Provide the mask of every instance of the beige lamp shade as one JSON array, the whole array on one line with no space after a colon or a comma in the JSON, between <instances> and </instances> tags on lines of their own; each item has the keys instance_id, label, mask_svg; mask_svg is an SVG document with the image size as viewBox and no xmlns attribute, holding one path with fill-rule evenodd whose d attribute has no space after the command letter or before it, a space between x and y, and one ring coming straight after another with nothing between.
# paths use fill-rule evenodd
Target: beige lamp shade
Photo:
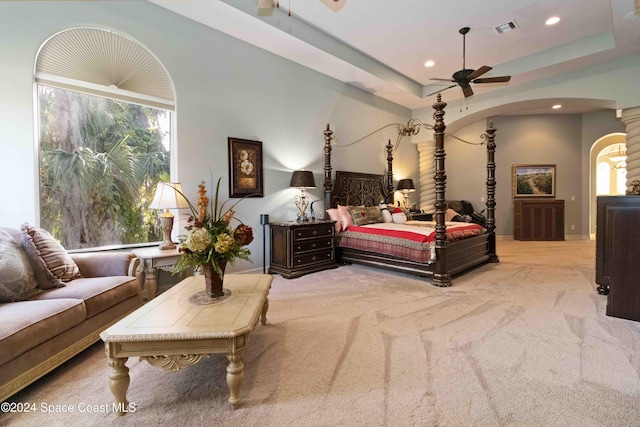
<instances>
[{"instance_id":1,"label":"beige lamp shade","mask_svg":"<svg viewBox=\"0 0 640 427\"><path fill-rule=\"evenodd\" d=\"M159 182L157 186L154 198L149 206L152 209L169 209L188 208L189 206L187 201L183 195L181 184L177 182Z\"/></svg>"},{"instance_id":2,"label":"beige lamp shade","mask_svg":"<svg viewBox=\"0 0 640 427\"><path fill-rule=\"evenodd\" d=\"M176 247L171 238L173 228L174 216L168 209L188 208L189 204L183 195L181 184L176 182L159 182L157 186L155 195L149 207L152 209L164 209L164 211L160 216L162 224L164 239L159 246L161 250L172 250Z\"/></svg>"}]
</instances>

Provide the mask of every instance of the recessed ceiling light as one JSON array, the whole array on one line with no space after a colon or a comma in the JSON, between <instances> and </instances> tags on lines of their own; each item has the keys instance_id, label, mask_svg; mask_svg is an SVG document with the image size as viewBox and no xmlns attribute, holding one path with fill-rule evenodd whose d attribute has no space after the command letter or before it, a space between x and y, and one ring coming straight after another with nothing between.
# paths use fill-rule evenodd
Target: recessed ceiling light
<instances>
[{"instance_id":1,"label":"recessed ceiling light","mask_svg":"<svg viewBox=\"0 0 640 427\"><path fill-rule=\"evenodd\" d=\"M426 67L431 67L435 65L435 62L431 60L429 60L424 63L425 68Z\"/></svg>"},{"instance_id":2,"label":"recessed ceiling light","mask_svg":"<svg viewBox=\"0 0 640 427\"><path fill-rule=\"evenodd\" d=\"M549 26L552 25L553 25L559 22L560 20L560 18L556 16L552 17L550 17L550 18L546 20L545 24Z\"/></svg>"},{"instance_id":3,"label":"recessed ceiling light","mask_svg":"<svg viewBox=\"0 0 640 427\"><path fill-rule=\"evenodd\" d=\"M555 104L557 105L553 105L552 108L555 109L559 109L563 106L560 104Z\"/></svg>"}]
</instances>

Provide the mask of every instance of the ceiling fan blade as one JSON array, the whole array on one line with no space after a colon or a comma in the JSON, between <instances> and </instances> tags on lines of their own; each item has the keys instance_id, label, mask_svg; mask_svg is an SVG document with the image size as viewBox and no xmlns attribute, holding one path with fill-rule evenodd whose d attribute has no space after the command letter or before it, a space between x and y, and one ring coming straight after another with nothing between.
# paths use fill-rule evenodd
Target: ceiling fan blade
<instances>
[{"instance_id":1,"label":"ceiling fan blade","mask_svg":"<svg viewBox=\"0 0 640 427\"><path fill-rule=\"evenodd\" d=\"M448 78L450 79L438 78L431 78L428 80L440 81L451 82L455 82L455 80Z\"/></svg>"},{"instance_id":2,"label":"ceiling fan blade","mask_svg":"<svg viewBox=\"0 0 640 427\"><path fill-rule=\"evenodd\" d=\"M480 78L473 80L473 83L494 83L505 82L509 82L511 78L511 76L498 76L496 77Z\"/></svg>"},{"instance_id":3,"label":"ceiling fan blade","mask_svg":"<svg viewBox=\"0 0 640 427\"><path fill-rule=\"evenodd\" d=\"M474 71L466 77L469 81L473 80L478 77L486 73L491 70L493 68L485 65Z\"/></svg>"},{"instance_id":4,"label":"ceiling fan blade","mask_svg":"<svg viewBox=\"0 0 640 427\"><path fill-rule=\"evenodd\" d=\"M425 96L428 97L434 95L441 92L452 88L458 86L458 84L454 84L456 85L452 85L434 92L427 95Z\"/></svg>"},{"instance_id":5,"label":"ceiling fan blade","mask_svg":"<svg viewBox=\"0 0 640 427\"><path fill-rule=\"evenodd\" d=\"M474 94L472 89L470 86L466 86L461 88L465 97L469 97L473 95Z\"/></svg>"}]
</instances>

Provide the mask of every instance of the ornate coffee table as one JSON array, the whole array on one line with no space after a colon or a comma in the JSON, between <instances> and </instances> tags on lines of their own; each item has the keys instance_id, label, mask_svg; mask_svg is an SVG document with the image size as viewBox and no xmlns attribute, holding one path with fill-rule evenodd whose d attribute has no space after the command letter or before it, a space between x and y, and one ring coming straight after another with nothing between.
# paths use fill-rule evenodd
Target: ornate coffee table
<instances>
[{"instance_id":1,"label":"ornate coffee table","mask_svg":"<svg viewBox=\"0 0 640 427\"><path fill-rule=\"evenodd\" d=\"M105 343L108 362L111 368L110 387L115 399L120 416L127 412L128 404L126 397L130 379L126 363L129 357L138 356L152 365L173 371L195 364L214 353L227 353L228 364L226 378L230 393L228 400L234 410L241 402L240 390L244 377L243 354L249 338L259 319L265 325L268 306L268 295L273 279L271 275L255 274L225 274L224 279L224 288L232 292L213 302L202 295L205 287L204 276L195 276L187 278L119 321L99 335Z\"/></svg>"}]
</instances>

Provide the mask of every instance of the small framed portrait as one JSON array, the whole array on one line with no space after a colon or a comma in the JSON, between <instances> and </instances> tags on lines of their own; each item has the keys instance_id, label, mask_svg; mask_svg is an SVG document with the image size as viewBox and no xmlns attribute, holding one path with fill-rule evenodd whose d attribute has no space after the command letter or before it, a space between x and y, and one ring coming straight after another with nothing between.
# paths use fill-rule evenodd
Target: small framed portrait
<instances>
[{"instance_id":1,"label":"small framed portrait","mask_svg":"<svg viewBox=\"0 0 640 427\"><path fill-rule=\"evenodd\" d=\"M262 142L229 137L228 140L229 165L229 195L231 198L254 197L263 197L262 143Z\"/></svg>"},{"instance_id":2,"label":"small framed portrait","mask_svg":"<svg viewBox=\"0 0 640 427\"><path fill-rule=\"evenodd\" d=\"M556 165L545 165L529 164L527 165L513 165L513 198L533 198L540 197L555 198L555 187Z\"/></svg>"}]
</instances>

